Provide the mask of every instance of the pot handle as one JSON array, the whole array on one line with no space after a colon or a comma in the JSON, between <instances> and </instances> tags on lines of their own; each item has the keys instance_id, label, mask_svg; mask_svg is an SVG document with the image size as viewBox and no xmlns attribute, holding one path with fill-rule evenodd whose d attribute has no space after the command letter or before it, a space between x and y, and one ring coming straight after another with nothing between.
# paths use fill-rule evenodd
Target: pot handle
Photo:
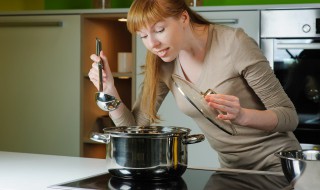
<instances>
[{"instance_id":1,"label":"pot handle","mask_svg":"<svg viewBox=\"0 0 320 190\"><path fill-rule=\"evenodd\" d=\"M193 135L186 136L188 137L184 139L183 139L182 143L185 144L192 144L200 142L205 140L205 136L202 134L197 134Z\"/></svg>"},{"instance_id":2,"label":"pot handle","mask_svg":"<svg viewBox=\"0 0 320 190\"><path fill-rule=\"evenodd\" d=\"M108 144L110 141L110 135L108 134L104 134L96 132L92 132L90 136L90 139L97 142L104 143Z\"/></svg>"}]
</instances>

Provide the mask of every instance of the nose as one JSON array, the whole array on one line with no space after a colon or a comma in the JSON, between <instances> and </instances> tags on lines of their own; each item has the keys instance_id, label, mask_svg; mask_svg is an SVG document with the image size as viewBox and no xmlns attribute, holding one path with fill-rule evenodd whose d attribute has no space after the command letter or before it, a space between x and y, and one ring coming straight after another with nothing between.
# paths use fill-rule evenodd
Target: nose
<instances>
[{"instance_id":1,"label":"nose","mask_svg":"<svg viewBox=\"0 0 320 190\"><path fill-rule=\"evenodd\" d=\"M148 39L148 42L147 43L149 48L153 49L154 48L155 48L160 45L160 41L156 38L152 36L151 35Z\"/></svg>"}]
</instances>

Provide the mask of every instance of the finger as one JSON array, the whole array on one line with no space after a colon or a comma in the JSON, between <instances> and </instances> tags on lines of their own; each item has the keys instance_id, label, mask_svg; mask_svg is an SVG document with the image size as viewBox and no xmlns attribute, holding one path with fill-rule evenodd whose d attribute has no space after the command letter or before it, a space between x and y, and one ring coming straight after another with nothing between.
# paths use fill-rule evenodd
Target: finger
<instances>
[{"instance_id":1,"label":"finger","mask_svg":"<svg viewBox=\"0 0 320 190\"><path fill-rule=\"evenodd\" d=\"M89 78L93 80L99 80L99 75L98 68L95 66L91 68L88 74ZM102 77L104 83L107 79L106 74L103 70L102 73Z\"/></svg>"},{"instance_id":2,"label":"finger","mask_svg":"<svg viewBox=\"0 0 320 190\"><path fill-rule=\"evenodd\" d=\"M98 80L98 77L96 73L93 68L91 68L88 74L90 80L93 82Z\"/></svg>"},{"instance_id":3,"label":"finger","mask_svg":"<svg viewBox=\"0 0 320 190\"><path fill-rule=\"evenodd\" d=\"M206 100L210 100L212 101L218 99L229 101L234 102L235 100L236 102L238 98L237 97L232 95L216 94L208 94L210 95L206 95L205 98Z\"/></svg>"},{"instance_id":4,"label":"finger","mask_svg":"<svg viewBox=\"0 0 320 190\"><path fill-rule=\"evenodd\" d=\"M229 114L220 114L216 117L219 119L224 120L232 120L233 118L233 116Z\"/></svg>"},{"instance_id":5,"label":"finger","mask_svg":"<svg viewBox=\"0 0 320 190\"><path fill-rule=\"evenodd\" d=\"M213 107L213 108L218 110L218 111L226 113L230 110L231 110L231 107L229 107L225 105L217 103L211 102L210 101L209 106Z\"/></svg>"},{"instance_id":6,"label":"finger","mask_svg":"<svg viewBox=\"0 0 320 190\"><path fill-rule=\"evenodd\" d=\"M219 95L215 94L217 95L208 95L205 97L207 102L211 102L222 105L229 107L239 107L239 101L238 97L234 96L226 95Z\"/></svg>"},{"instance_id":7,"label":"finger","mask_svg":"<svg viewBox=\"0 0 320 190\"><path fill-rule=\"evenodd\" d=\"M101 60L101 58L95 54L91 54L90 57L91 60L97 63Z\"/></svg>"},{"instance_id":8,"label":"finger","mask_svg":"<svg viewBox=\"0 0 320 190\"><path fill-rule=\"evenodd\" d=\"M107 73L111 73L111 70L109 66L107 57L106 56L102 50L100 53L100 56L103 62L104 71Z\"/></svg>"},{"instance_id":9,"label":"finger","mask_svg":"<svg viewBox=\"0 0 320 190\"><path fill-rule=\"evenodd\" d=\"M98 73L98 63L97 62L93 62L92 65L93 70L94 68Z\"/></svg>"}]
</instances>

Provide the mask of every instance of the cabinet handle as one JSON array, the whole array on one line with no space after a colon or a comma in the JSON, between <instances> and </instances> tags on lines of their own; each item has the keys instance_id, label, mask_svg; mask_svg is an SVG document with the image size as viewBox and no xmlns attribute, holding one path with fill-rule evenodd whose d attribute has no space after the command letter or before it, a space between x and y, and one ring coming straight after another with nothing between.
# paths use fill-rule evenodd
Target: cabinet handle
<instances>
[{"instance_id":1,"label":"cabinet handle","mask_svg":"<svg viewBox=\"0 0 320 190\"><path fill-rule=\"evenodd\" d=\"M238 23L238 19L209 19L209 21L217 24L237 24Z\"/></svg>"},{"instance_id":2,"label":"cabinet handle","mask_svg":"<svg viewBox=\"0 0 320 190\"><path fill-rule=\"evenodd\" d=\"M277 46L278 49L320 49L320 43L313 43L309 44L301 43L278 43Z\"/></svg>"},{"instance_id":3,"label":"cabinet handle","mask_svg":"<svg viewBox=\"0 0 320 190\"><path fill-rule=\"evenodd\" d=\"M55 21L41 22L33 21L29 22L21 21L16 21L12 22L0 22L0 27L61 27L63 26L63 22L61 21Z\"/></svg>"}]
</instances>

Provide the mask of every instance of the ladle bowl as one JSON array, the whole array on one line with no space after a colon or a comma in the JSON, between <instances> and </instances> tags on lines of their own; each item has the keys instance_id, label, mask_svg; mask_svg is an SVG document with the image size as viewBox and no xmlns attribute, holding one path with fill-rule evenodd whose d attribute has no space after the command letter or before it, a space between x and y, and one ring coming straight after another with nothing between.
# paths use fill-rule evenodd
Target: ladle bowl
<instances>
[{"instance_id":1,"label":"ladle bowl","mask_svg":"<svg viewBox=\"0 0 320 190\"><path fill-rule=\"evenodd\" d=\"M113 96L106 94L102 92L97 92L95 95L96 102L99 108L105 111L112 111L116 109L120 105L121 101L117 99Z\"/></svg>"}]
</instances>

